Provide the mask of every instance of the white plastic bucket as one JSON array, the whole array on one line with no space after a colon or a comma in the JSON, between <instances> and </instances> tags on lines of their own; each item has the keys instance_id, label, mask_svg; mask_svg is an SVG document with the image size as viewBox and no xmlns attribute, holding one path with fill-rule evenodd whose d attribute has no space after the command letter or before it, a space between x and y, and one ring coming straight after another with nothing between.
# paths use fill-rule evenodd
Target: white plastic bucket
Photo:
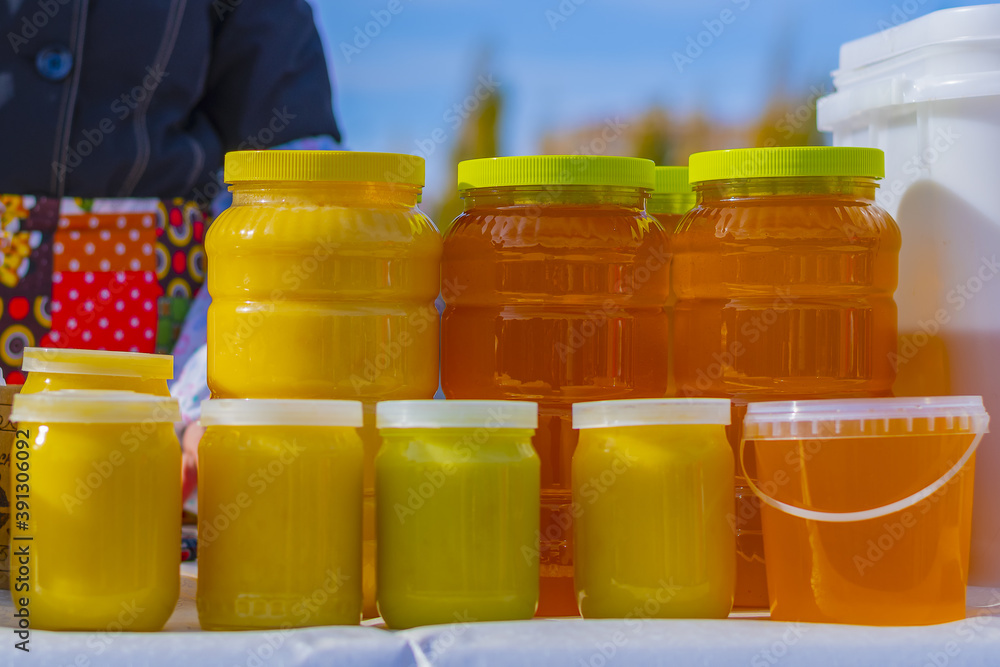
<instances>
[{"instance_id":1,"label":"white plastic bucket","mask_svg":"<svg viewBox=\"0 0 1000 667\"><path fill-rule=\"evenodd\" d=\"M896 395L982 394L987 410L1000 411L1000 246L1000 4L941 10L841 46L839 69L833 73L836 92L818 101L818 128L833 133L833 145L878 147L886 152L886 175L876 199L897 219L903 234L897 302L899 313L900 346L897 355ZM1000 586L1000 448L990 443L995 436L987 436L978 458L974 509L970 584L984 586Z\"/></svg>"}]
</instances>

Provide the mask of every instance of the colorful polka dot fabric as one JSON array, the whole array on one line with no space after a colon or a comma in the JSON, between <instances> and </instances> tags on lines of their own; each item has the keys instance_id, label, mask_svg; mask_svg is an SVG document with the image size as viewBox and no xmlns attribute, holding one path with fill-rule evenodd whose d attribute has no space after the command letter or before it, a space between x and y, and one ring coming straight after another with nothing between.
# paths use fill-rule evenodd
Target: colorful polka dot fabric
<instances>
[{"instance_id":1,"label":"colorful polka dot fabric","mask_svg":"<svg viewBox=\"0 0 1000 667\"><path fill-rule=\"evenodd\" d=\"M127 199L52 199L0 194L0 248L4 252L0 280L4 287L0 301L0 366L11 385L24 380L19 370L23 347L41 346L170 353L192 298L196 295L205 280L204 236L209 216L195 205L183 200Z\"/></svg>"}]
</instances>

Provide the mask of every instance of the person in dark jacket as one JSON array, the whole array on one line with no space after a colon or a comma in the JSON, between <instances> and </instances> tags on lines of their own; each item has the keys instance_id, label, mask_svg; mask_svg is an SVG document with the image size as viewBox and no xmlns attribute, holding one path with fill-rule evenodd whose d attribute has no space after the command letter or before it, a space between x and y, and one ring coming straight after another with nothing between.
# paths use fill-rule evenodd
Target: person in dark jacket
<instances>
[{"instance_id":1,"label":"person in dark jacket","mask_svg":"<svg viewBox=\"0 0 1000 667\"><path fill-rule=\"evenodd\" d=\"M204 201L221 189L216 178L225 152L243 148L268 148L304 137L325 135L339 141L340 134L334 117L329 73L310 7L305 0L7 0L0 9L0 33L5 43L0 49L0 137L4 158L0 163L0 192L49 196L193 198Z\"/></svg>"}]
</instances>

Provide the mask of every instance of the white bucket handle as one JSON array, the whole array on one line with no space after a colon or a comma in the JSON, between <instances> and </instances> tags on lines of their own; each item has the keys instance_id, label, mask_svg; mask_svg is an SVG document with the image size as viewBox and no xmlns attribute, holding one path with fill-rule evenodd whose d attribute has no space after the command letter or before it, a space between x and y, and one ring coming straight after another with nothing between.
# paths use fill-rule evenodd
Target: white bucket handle
<instances>
[{"instance_id":1,"label":"white bucket handle","mask_svg":"<svg viewBox=\"0 0 1000 667\"><path fill-rule=\"evenodd\" d=\"M784 503L764 493L746 473L744 454L746 439L741 440L739 460L742 473L752 491L764 503L789 515L803 519L822 522L843 523L861 521L883 517L908 508L931 496L951 481L961 470L975 452L985 433L976 433L973 441L960 459L942 477L923 489L898 501L872 509L850 512L829 512L810 510Z\"/></svg>"}]
</instances>

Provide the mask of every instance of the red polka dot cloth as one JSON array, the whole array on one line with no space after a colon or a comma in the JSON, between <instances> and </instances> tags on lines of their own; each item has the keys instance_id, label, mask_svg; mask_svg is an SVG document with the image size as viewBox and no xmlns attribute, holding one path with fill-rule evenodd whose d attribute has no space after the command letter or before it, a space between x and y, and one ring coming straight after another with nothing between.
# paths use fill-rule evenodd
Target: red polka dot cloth
<instances>
[{"instance_id":1,"label":"red polka dot cloth","mask_svg":"<svg viewBox=\"0 0 1000 667\"><path fill-rule=\"evenodd\" d=\"M0 268L0 367L10 384L24 381L19 369L23 347L40 346L170 353L190 302L205 280L204 236L209 215L194 204L180 200L130 199L52 199L0 194L0 250L4 251Z\"/></svg>"}]
</instances>

